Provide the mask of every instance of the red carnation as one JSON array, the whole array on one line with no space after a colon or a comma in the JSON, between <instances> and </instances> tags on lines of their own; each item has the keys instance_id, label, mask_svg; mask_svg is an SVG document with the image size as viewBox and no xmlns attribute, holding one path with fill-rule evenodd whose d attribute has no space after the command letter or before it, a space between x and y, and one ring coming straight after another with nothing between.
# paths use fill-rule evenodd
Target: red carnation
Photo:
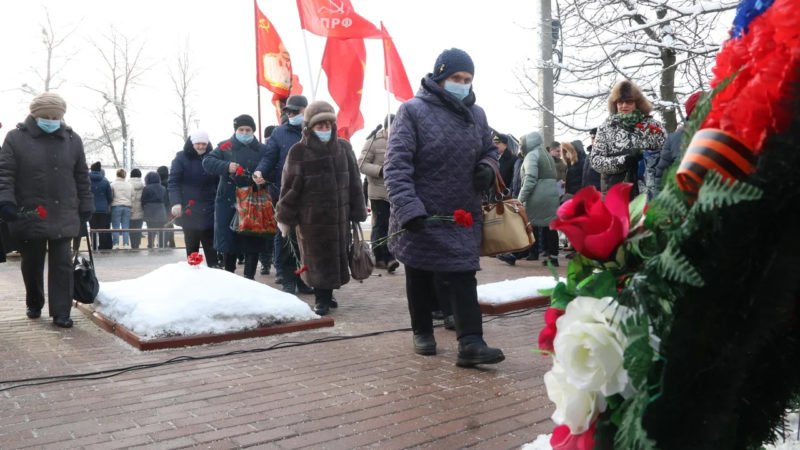
<instances>
[{"instance_id":1,"label":"red carnation","mask_svg":"<svg viewBox=\"0 0 800 450\"><path fill-rule=\"evenodd\" d=\"M546 325L540 333L538 339L539 349L548 352L554 352L553 342L557 331L556 323L557 319L565 313L566 311L555 308L548 308L545 313L545 321Z\"/></svg>"},{"instance_id":2,"label":"red carnation","mask_svg":"<svg viewBox=\"0 0 800 450\"><path fill-rule=\"evenodd\" d=\"M462 209L454 210L453 218L455 222L458 226L461 226L466 228L470 228L473 224L473 219L471 213L466 211Z\"/></svg>"},{"instance_id":3,"label":"red carnation","mask_svg":"<svg viewBox=\"0 0 800 450\"><path fill-rule=\"evenodd\" d=\"M294 273L297 275L299 275L306 271L307 271L308 268L307 265L303 265L301 268L297 269Z\"/></svg>"},{"instance_id":4,"label":"red carnation","mask_svg":"<svg viewBox=\"0 0 800 450\"><path fill-rule=\"evenodd\" d=\"M241 176L244 172L244 168L243 166L239 166L236 171L235 174L237 176Z\"/></svg>"},{"instance_id":5,"label":"red carnation","mask_svg":"<svg viewBox=\"0 0 800 450\"><path fill-rule=\"evenodd\" d=\"M188 204L189 206L193 206L195 203L195 201L193 200L189 200Z\"/></svg>"},{"instance_id":6,"label":"red carnation","mask_svg":"<svg viewBox=\"0 0 800 450\"><path fill-rule=\"evenodd\" d=\"M638 129L642 129L646 126L645 125L641 123L637 123L636 126Z\"/></svg>"},{"instance_id":7,"label":"red carnation","mask_svg":"<svg viewBox=\"0 0 800 450\"><path fill-rule=\"evenodd\" d=\"M38 215L41 219L45 219L47 216L47 211L44 207L40 205L36 209Z\"/></svg>"},{"instance_id":8,"label":"red carnation","mask_svg":"<svg viewBox=\"0 0 800 450\"><path fill-rule=\"evenodd\" d=\"M224 152L226 150L231 148L232 147L232 143L229 141L227 141L223 143L219 146L220 150Z\"/></svg>"},{"instance_id":9,"label":"red carnation","mask_svg":"<svg viewBox=\"0 0 800 450\"><path fill-rule=\"evenodd\" d=\"M588 258L604 260L610 256L620 243L626 239L630 227L629 194L632 187L631 183L619 183L609 188L604 202L600 192L593 186L586 187L578 191L573 198L564 203L557 211L558 218L552 221L550 225L550 229L563 231L577 251Z\"/></svg>"},{"instance_id":10,"label":"red carnation","mask_svg":"<svg viewBox=\"0 0 800 450\"><path fill-rule=\"evenodd\" d=\"M198 265L203 261L203 255L202 255L197 252L193 252L188 256L187 261L188 259L188 264L193 266Z\"/></svg>"},{"instance_id":11,"label":"red carnation","mask_svg":"<svg viewBox=\"0 0 800 450\"><path fill-rule=\"evenodd\" d=\"M192 213L191 209L188 208L185 210L185 214L189 215L193 214Z\"/></svg>"}]
</instances>

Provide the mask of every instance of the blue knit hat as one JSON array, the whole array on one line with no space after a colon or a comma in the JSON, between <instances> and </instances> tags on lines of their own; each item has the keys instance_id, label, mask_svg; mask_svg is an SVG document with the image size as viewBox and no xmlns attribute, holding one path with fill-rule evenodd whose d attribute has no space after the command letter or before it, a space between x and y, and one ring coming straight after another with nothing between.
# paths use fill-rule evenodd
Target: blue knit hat
<instances>
[{"instance_id":1,"label":"blue knit hat","mask_svg":"<svg viewBox=\"0 0 800 450\"><path fill-rule=\"evenodd\" d=\"M472 59L465 51L456 48L452 48L442 52L437 58L432 74L433 74L432 80L438 83L446 79L454 73L461 71L466 71L474 76L474 65Z\"/></svg>"}]
</instances>

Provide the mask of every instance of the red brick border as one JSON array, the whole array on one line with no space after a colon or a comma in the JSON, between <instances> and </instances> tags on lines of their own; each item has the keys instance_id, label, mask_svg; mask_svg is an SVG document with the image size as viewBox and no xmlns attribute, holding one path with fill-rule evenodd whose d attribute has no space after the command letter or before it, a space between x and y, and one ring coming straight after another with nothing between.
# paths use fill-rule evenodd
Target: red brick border
<instances>
[{"instance_id":1,"label":"red brick border","mask_svg":"<svg viewBox=\"0 0 800 450\"><path fill-rule=\"evenodd\" d=\"M238 331L220 334L207 334L166 338L145 339L98 312L92 306L75 301L74 306L82 312L101 328L119 337L135 348L143 351L185 347L236 340L252 338L334 326L334 320L330 316L311 320Z\"/></svg>"},{"instance_id":2,"label":"red brick border","mask_svg":"<svg viewBox=\"0 0 800 450\"><path fill-rule=\"evenodd\" d=\"M500 314L512 311L521 310L530 308L546 306L550 304L550 296L535 296L508 302L496 304L485 303L479 302L480 307L483 314Z\"/></svg>"}]
</instances>

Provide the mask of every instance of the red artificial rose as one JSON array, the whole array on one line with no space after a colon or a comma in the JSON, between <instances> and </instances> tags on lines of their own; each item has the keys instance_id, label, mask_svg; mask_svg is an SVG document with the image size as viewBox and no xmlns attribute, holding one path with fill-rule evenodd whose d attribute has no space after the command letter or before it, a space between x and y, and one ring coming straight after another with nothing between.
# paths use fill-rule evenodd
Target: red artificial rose
<instances>
[{"instance_id":1,"label":"red artificial rose","mask_svg":"<svg viewBox=\"0 0 800 450\"><path fill-rule=\"evenodd\" d=\"M642 129L646 126L645 125L641 123L637 123L636 126L638 129Z\"/></svg>"},{"instance_id":2,"label":"red artificial rose","mask_svg":"<svg viewBox=\"0 0 800 450\"><path fill-rule=\"evenodd\" d=\"M294 273L297 275L299 275L306 271L307 271L308 267L305 265L304 264L301 268L297 269Z\"/></svg>"},{"instance_id":3,"label":"red artificial rose","mask_svg":"<svg viewBox=\"0 0 800 450\"><path fill-rule=\"evenodd\" d=\"M244 172L244 168L243 166L239 166L236 171L235 173L237 176L241 176Z\"/></svg>"},{"instance_id":4,"label":"red artificial rose","mask_svg":"<svg viewBox=\"0 0 800 450\"><path fill-rule=\"evenodd\" d=\"M191 209L187 208L185 211L186 216L187 215L191 215L192 213Z\"/></svg>"},{"instance_id":5,"label":"red artificial rose","mask_svg":"<svg viewBox=\"0 0 800 450\"><path fill-rule=\"evenodd\" d=\"M203 255L202 255L197 252L193 252L188 256L187 261L188 259L188 264L193 266L195 265L199 265L203 260Z\"/></svg>"},{"instance_id":6,"label":"red artificial rose","mask_svg":"<svg viewBox=\"0 0 800 450\"><path fill-rule=\"evenodd\" d=\"M40 205L36 209L38 215L41 219L45 219L47 216L47 211L44 207Z\"/></svg>"},{"instance_id":7,"label":"red artificial rose","mask_svg":"<svg viewBox=\"0 0 800 450\"><path fill-rule=\"evenodd\" d=\"M557 211L558 218L551 222L550 229L563 231L570 242L578 252L589 258L604 260L610 256L620 243L624 241L629 231L630 221L628 204L630 200L629 194L633 184L627 183L619 183L609 188L604 202L600 192L593 186L586 187L578 191L573 198L564 203Z\"/></svg>"},{"instance_id":8,"label":"red artificial rose","mask_svg":"<svg viewBox=\"0 0 800 450\"><path fill-rule=\"evenodd\" d=\"M231 148L232 147L232 143L229 141L227 141L223 143L219 146L220 150L224 152L226 150Z\"/></svg>"},{"instance_id":9,"label":"red artificial rose","mask_svg":"<svg viewBox=\"0 0 800 450\"><path fill-rule=\"evenodd\" d=\"M195 203L195 201L193 200L189 200L188 204L189 206L193 206Z\"/></svg>"},{"instance_id":10,"label":"red artificial rose","mask_svg":"<svg viewBox=\"0 0 800 450\"><path fill-rule=\"evenodd\" d=\"M567 425L560 425L554 429L551 437L550 444L553 450L592 450L596 444L594 437L596 426L596 421L591 424L590 428L583 433L576 435L572 434Z\"/></svg>"},{"instance_id":11,"label":"red artificial rose","mask_svg":"<svg viewBox=\"0 0 800 450\"><path fill-rule=\"evenodd\" d=\"M545 326L540 333L538 339L539 349L548 352L554 352L553 342L557 331L556 322L559 317L565 313L565 311L557 308L548 308L545 313Z\"/></svg>"},{"instance_id":12,"label":"red artificial rose","mask_svg":"<svg viewBox=\"0 0 800 450\"><path fill-rule=\"evenodd\" d=\"M459 226L461 226L466 228L470 228L473 224L473 219L471 213L461 209L459 209L454 211L453 218L455 222Z\"/></svg>"}]
</instances>

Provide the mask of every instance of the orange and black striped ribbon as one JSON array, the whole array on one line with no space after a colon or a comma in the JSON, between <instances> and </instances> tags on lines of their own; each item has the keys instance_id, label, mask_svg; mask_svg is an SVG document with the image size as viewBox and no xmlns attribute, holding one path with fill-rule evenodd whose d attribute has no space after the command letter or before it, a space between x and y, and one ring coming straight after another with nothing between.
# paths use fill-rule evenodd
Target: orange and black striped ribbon
<instances>
[{"instance_id":1,"label":"orange and black striped ribbon","mask_svg":"<svg viewBox=\"0 0 800 450\"><path fill-rule=\"evenodd\" d=\"M678 185L692 203L697 197L700 186L708 170L714 169L725 179L734 179L741 180L746 178L755 171L756 157L745 145L734 136L721 130L715 129L704 129L697 132L691 141L682 160L676 175Z\"/></svg>"}]
</instances>

